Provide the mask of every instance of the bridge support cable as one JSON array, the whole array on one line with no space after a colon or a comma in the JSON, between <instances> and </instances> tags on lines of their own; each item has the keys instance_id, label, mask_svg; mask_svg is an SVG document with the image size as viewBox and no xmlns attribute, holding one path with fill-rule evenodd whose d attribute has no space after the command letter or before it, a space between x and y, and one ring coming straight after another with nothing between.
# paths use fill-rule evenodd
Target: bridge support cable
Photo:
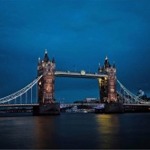
<instances>
[{"instance_id":1,"label":"bridge support cable","mask_svg":"<svg viewBox=\"0 0 150 150\"><path fill-rule=\"evenodd\" d=\"M122 91L123 89L123 95L122 92L120 92L121 96L122 98L123 96L124 103L138 103L143 100L141 99L137 96L131 92L118 80L117 81L118 83L121 88Z\"/></svg>"},{"instance_id":2,"label":"bridge support cable","mask_svg":"<svg viewBox=\"0 0 150 150\"><path fill-rule=\"evenodd\" d=\"M30 90L33 86L37 84L37 83L42 77L42 75L40 76L25 87L18 91L5 97L1 98L0 97L0 101L1 105L3 103L9 102L15 99L16 99L24 94Z\"/></svg>"},{"instance_id":3,"label":"bridge support cable","mask_svg":"<svg viewBox=\"0 0 150 150\"><path fill-rule=\"evenodd\" d=\"M22 104L22 95L20 95L20 104Z\"/></svg>"},{"instance_id":4,"label":"bridge support cable","mask_svg":"<svg viewBox=\"0 0 150 150\"><path fill-rule=\"evenodd\" d=\"M119 84L121 88L121 96L123 99L124 103L133 103L138 102L136 97L138 97L132 93L126 88L124 86L118 79L117 81Z\"/></svg>"},{"instance_id":5,"label":"bridge support cable","mask_svg":"<svg viewBox=\"0 0 150 150\"><path fill-rule=\"evenodd\" d=\"M27 105L27 91L25 94L25 102Z\"/></svg>"},{"instance_id":6,"label":"bridge support cable","mask_svg":"<svg viewBox=\"0 0 150 150\"><path fill-rule=\"evenodd\" d=\"M32 102L32 86L31 88L31 104Z\"/></svg>"}]
</instances>

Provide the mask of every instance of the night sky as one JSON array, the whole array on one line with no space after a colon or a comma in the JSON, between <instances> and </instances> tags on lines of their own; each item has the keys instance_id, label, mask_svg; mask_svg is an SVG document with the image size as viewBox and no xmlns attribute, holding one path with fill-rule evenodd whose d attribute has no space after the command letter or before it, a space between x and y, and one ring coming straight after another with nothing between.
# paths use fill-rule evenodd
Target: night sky
<instances>
[{"instance_id":1,"label":"night sky","mask_svg":"<svg viewBox=\"0 0 150 150\"><path fill-rule=\"evenodd\" d=\"M98 65L99 63L103 64L105 57L108 56L110 63L115 62L117 69L117 78L130 90L136 94L136 93L140 88L145 91L148 96L150 95L150 0L0 0L0 97L5 96L22 88L36 78L37 74L37 63L38 57L44 58L45 49L47 49L50 58L55 57L56 63L56 70L73 71L79 71L83 69L89 72L97 72ZM97 97L99 96L97 80L85 79L56 78L55 89L55 95L56 99L66 101L66 102L70 101L83 99L87 97Z\"/></svg>"}]
</instances>

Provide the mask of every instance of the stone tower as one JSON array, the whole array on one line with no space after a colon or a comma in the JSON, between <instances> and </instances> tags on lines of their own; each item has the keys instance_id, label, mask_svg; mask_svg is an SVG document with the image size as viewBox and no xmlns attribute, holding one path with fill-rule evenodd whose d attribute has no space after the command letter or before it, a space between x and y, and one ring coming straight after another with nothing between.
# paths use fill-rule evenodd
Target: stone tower
<instances>
[{"instance_id":1,"label":"stone tower","mask_svg":"<svg viewBox=\"0 0 150 150\"><path fill-rule=\"evenodd\" d=\"M41 61L39 57L37 71L38 76L43 75L39 82L38 83L38 100L39 104L47 104L54 103L55 99L54 101L54 89L55 75L54 77L55 69L55 62L54 57L51 61L48 56L47 50L45 50L44 59L42 60Z\"/></svg>"},{"instance_id":2,"label":"stone tower","mask_svg":"<svg viewBox=\"0 0 150 150\"><path fill-rule=\"evenodd\" d=\"M115 65L111 66L107 57L106 56L104 63L105 64L101 67L102 66L99 66L98 71L98 73L102 73L108 75L108 77L105 77L98 79L99 83L100 95L100 99L102 103L106 103L115 102L117 101L117 97L116 84L116 69Z\"/></svg>"}]
</instances>

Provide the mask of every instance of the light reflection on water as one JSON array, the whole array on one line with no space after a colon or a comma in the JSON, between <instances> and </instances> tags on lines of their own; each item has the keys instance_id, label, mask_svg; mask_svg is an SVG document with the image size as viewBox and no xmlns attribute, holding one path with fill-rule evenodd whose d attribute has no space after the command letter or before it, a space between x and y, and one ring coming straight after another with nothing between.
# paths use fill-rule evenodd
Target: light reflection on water
<instances>
[{"instance_id":1,"label":"light reflection on water","mask_svg":"<svg viewBox=\"0 0 150 150\"><path fill-rule=\"evenodd\" d=\"M35 145L33 147L37 149L43 148L41 149L52 148L58 148L56 142L55 135L56 137L55 133L56 135L56 129L55 120L57 116L44 116L40 117L35 117L34 122L34 124L35 128L33 134L34 132L34 141Z\"/></svg>"},{"instance_id":2,"label":"light reflection on water","mask_svg":"<svg viewBox=\"0 0 150 150\"><path fill-rule=\"evenodd\" d=\"M105 114L101 115L98 115L96 116L96 120L98 125L98 129L100 140L100 147L103 148L112 148L119 147L119 142L116 137L118 136L119 132L119 127L120 123L119 125L118 115L112 115Z\"/></svg>"},{"instance_id":3,"label":"light reflection on water","mask_svg":"<svg viewBox=\"0 0 150 150\"><path fill-rule=\"evenodd\" d=\"M150 113L138 113L136 114L62 114L59 116L37 116L15 117L0 117L0 148L3 149L54 149L58 148L65 149L98 149L102 148L115 149L141 148L150 148L149 142L150 138Z\"/></svg>"},{"instance_id":4,"label":"light reflection on water","mask_svg":"<svg viewBox=\"0 0 150 150\"><path fill-rule=\"evenodd\" d=\"M149 142L148 142L150 139L150 113L126 113L124 114L103 114L95 116L98 126L97 128L99 133L99 148L106 148L111 149L109 148L119 149L137 149L150 148Z\"/></svg>"}]
</instances>

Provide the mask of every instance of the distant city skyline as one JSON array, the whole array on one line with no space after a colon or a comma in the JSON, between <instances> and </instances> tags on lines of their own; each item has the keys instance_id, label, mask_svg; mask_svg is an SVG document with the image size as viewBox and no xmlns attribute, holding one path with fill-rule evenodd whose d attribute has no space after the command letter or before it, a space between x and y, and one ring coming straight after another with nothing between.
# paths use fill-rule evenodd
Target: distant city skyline
<instances>
[{"instance_id":1,"label":"distant city skyline","mask_svg":"<svg viewBox=\"0 0 150 150\"><path fill-rule=\"evenodd\" d=\"M111 64L115 62L117 70L117 78L130 90L136 94L139 89L144 90L147 95L150 96L150 43L150 1L148 0L76 0L11 0L0 0L0 50L0 68L1 72L0 79L0 97L6 96L20 89L37 77L37 65L39 56L42 60L44 56L45 49L47 49L50 60L55 56L56 64L56 70L75 71L86 70L94 73L97 72L99 63L103 65L105 57L107 56ZM69 101L80 100L89 97L99 97L98 80L86 79L56 78L55 87L55 97L59 100Z\"/></svg>"}]
</instances>

